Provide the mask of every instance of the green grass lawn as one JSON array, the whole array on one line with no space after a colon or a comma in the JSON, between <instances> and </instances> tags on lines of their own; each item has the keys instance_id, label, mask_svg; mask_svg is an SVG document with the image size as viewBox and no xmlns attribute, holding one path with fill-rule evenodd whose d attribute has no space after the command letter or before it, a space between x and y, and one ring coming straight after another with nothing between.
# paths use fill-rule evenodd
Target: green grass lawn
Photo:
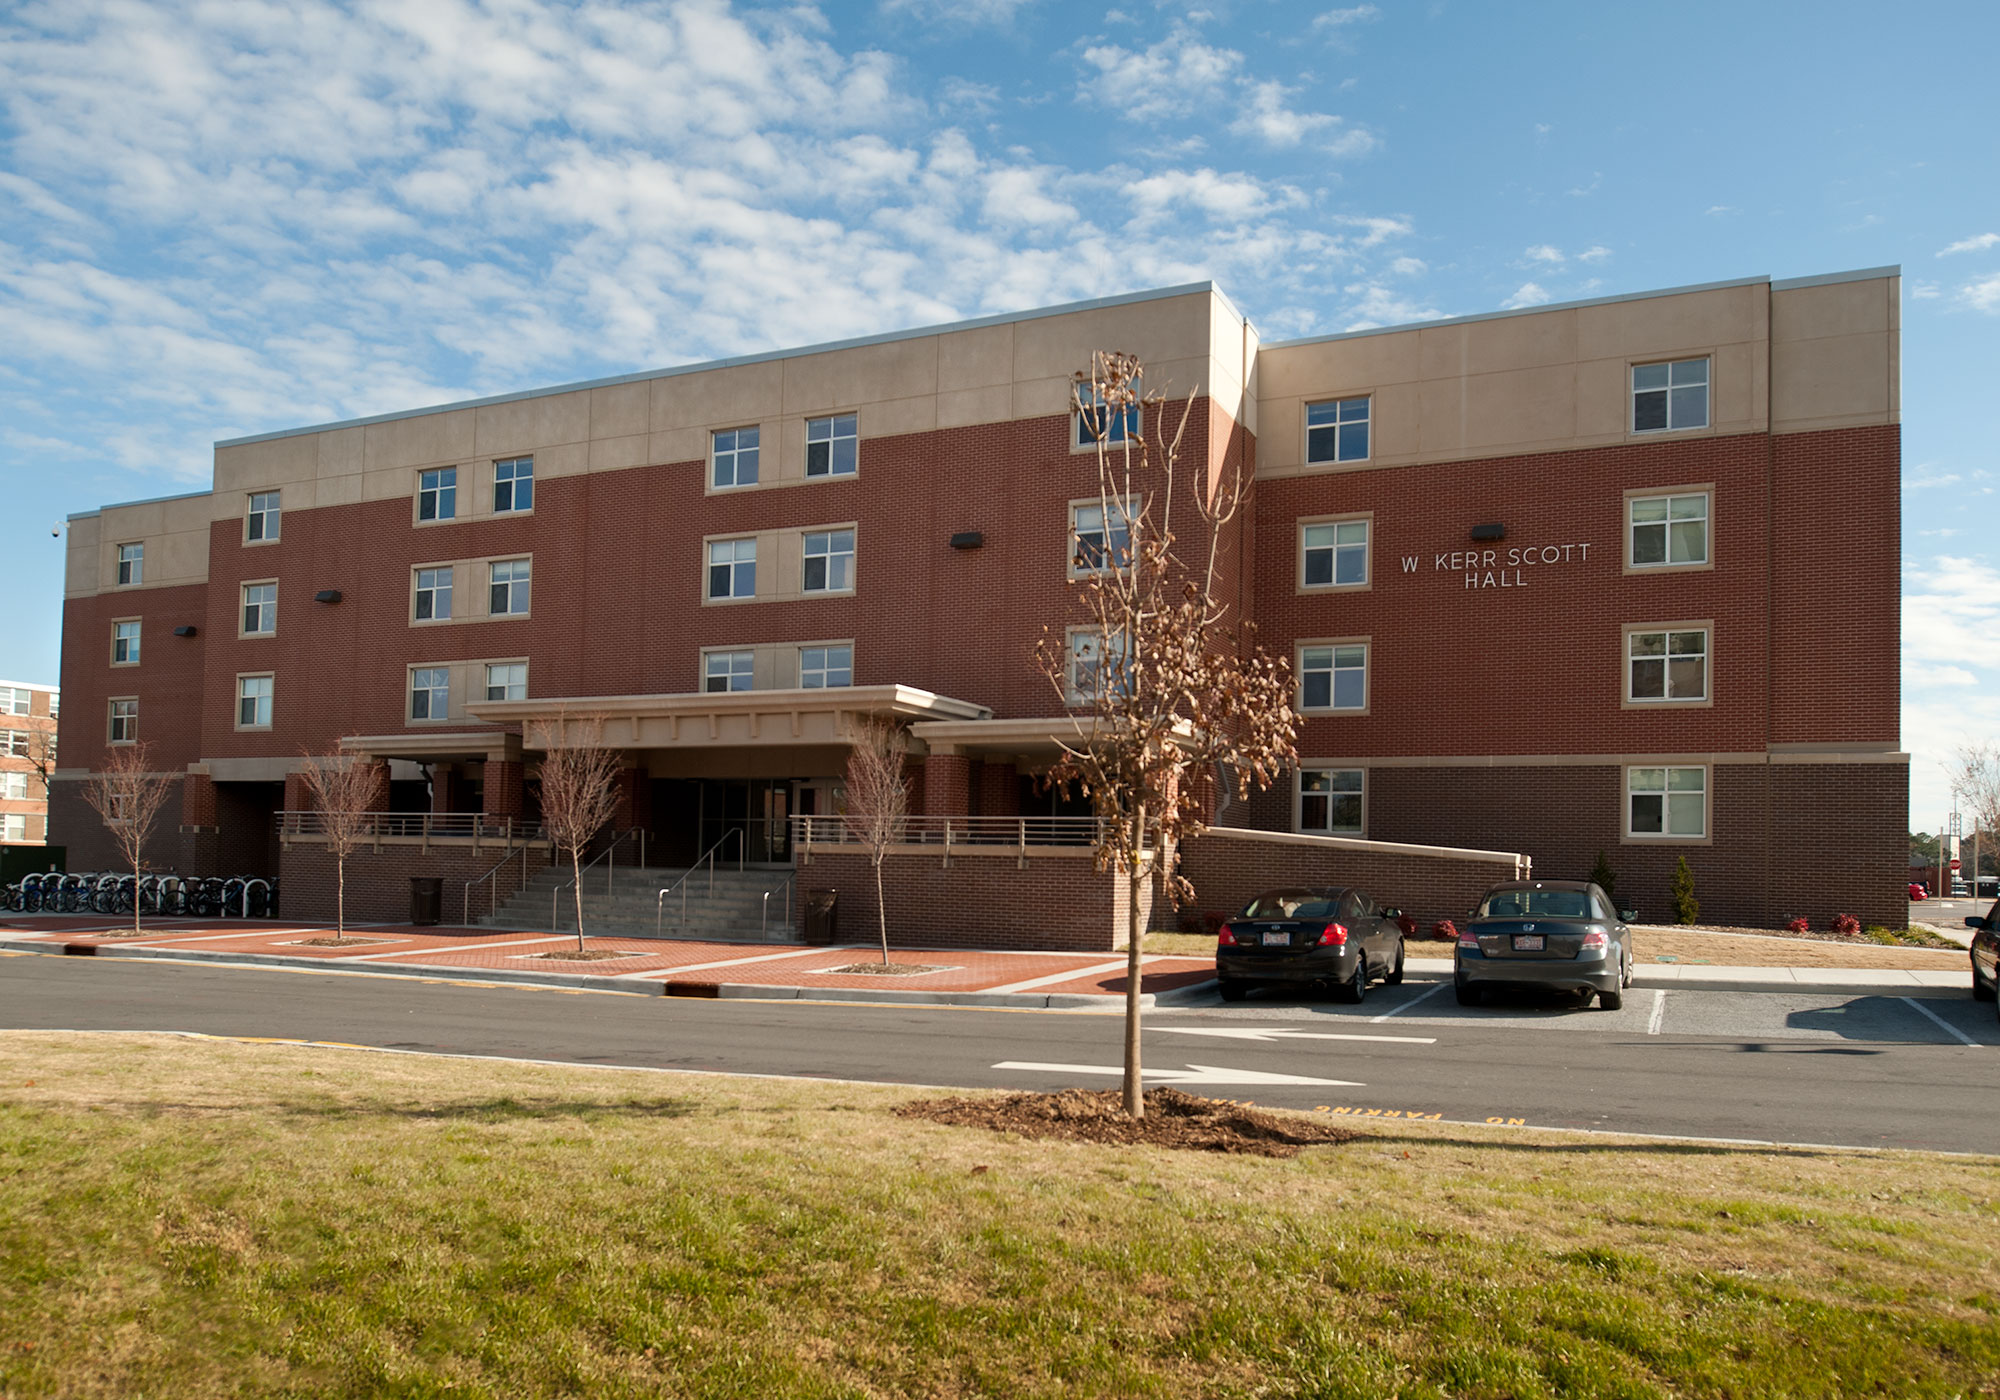
<instances>
[{"instance_id":1,"label":"green grass lawn","mask_svg":"<svg viewBox=\"0 0 2000 1400\"><path fill-rule=\"evenodd\" d=\"M1364 1121L1362 1140L1281 1160L1021 1141L893 1117L901 1090L527 1066L183 1039L0 1032L0 1396L1128 1396L1964 1396L2000 1394L2000 1160L1730 1149Z\"/></svg>"}]
</instances>

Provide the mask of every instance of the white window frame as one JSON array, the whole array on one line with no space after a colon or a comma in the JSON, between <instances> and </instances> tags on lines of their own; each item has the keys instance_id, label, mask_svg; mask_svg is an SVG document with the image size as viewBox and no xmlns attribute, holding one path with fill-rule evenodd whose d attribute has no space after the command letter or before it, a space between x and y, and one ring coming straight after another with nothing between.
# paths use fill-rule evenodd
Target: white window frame
<instances>
[{"instance_id":1,"label":"white window frame","mask_svg":"<svg viewBox=\"0 0 2000 1400\"><path fill-rule=\"evenodd\" d=\"M1125 635L1121 632L1106 633L1103 629L1088 625L1066 628L1067 663L1066 668L1066 698L1069 705L1079 707L1095 704L1099 693L1094 682L1087 688L1079 682L1087 664L1091 677L1096 677L1108 660L1114 671L1121 671L1129 658Z\"/></svg>"},{"instance_id":2,"label":"white window frame","mask_svg":"<svg viewBox=\"0 0 2000 1400\"><path fill-rule=\"evenodd\" d=\"M815 595L851 594L855 589L855 530L852 526L803 532L801 542L801 593ZM812 564L816 559L823 562L822 584L816 588L811 581ZM825 542L819 551L814 553L814 540ZM842 579L837 585L834 581L837 573ZM838 547L844 538L844 550Z\"/></svg>"},{"instance_id":3,"label":"white window frame","mask_svg":"<svg viewBox=\"0 0 2000 1400\"><path fill-rule=\"evenodd\" d=\"M1067 573L1070 578L1089 578L1110 572L1131 559L1132 540L1137 531L1138 506L1135 497L1117 498L1087 497L1069 502ZM1086 537L1093 537L1098 541L1094 547L1099 563L1087 563ZM1086 514L1100 516L1095 522L1085 521ZM1120 519L1123 523L1123 532L1114 527ZM1116 545L1122 532L1123 545Z\"/></svg>"},{"instance_id":4,"label":"white window frame","mask_svg":"<svg viewBox=\"0 0 2000 1400\"><path fill-rule=\"evenodd\" d=\"M1683 486L1633 489L1625 492L1625 550L1624 573L1676 572L1712 569L1715 555L1713 482ZM1697 518L1702 522L1703 555L1700 559L1675 557L1674 525L1689 522ZM1638 558L1637 531L1660 528L1662 556L1661 560L1641 562ZM1664 501L1666 514L1659 521L1639 521L1636 516L1642 505L1648 507ZM1698 498L1702 501L1701 516L1683 515L1677 519L1673 511Z\"/></svg>"},{"instance_id":5,"label":"white window frame","mask_svg":"<svg viewBox=\"0 0 2000 1400\"><path fill-rule=\"evenodd\" d=\"M1626 624L1622 629L1623 701L1626 708L1694 708L1712 705L1714 690L1714 629L1710 620L1692 620L1683 622ZM1672 695L1672 661L1696 655L1680 640L1694 634L1701 636L1702 694L1688 696ZM1636 694L1633 679L1634 662L1641 660L1658 660L1663 663L1662 692L1659 696L1643 696ZM1662 652L1656 657L1637 657L1635 651L1641 637L1662 638ZM1681 649L1675 650L1677 642L1681 642Z\"/></svg>"},{"instance_id":6,"label":"white window frame","mask_svg":"<svg viewBox=\"0 0 2000 1400\"><path fill-rule=\"evenodd\" d=\"M1302 640L1295 645L1295 669L1297 676L1296 708L1304 715L1366 715L1370 711L1372 692L1372 637L1346 637ZM1307 703L1307 683L1309 654L1327 652L1328 666L1310 668L1313 674L1324 672L1327 676L1327 705L1311 705ZM1361 679L1360 704L1337 705L1340 673L1359 669ZM1360 666L1342 665L1342 652L1360 652Z\"/></svg>"},{"instance_id":7,"label":"white window frame","mask_svg":"<svg viewBox=\"0 0 2000 1400\"><path fill-rule=\"evenodd\" d=\"M273 727L275 707L275 678L272 672L238 673L235 694L235 729L239 731L268 731ZM245 703L251 704L251 719L246 722L243 717ZM258 681L263 683L260 691Z\"/></svg>"},{"instance_id":8,"label":"white window frame","mask_svg":"<svg viewBox=\"0 0 2000 1400\"><path fill-rule=\"evenodd\" d=\"M28 775L25 771L11 770L6 772L0 772L0 800L17 801L29 801Z\"/></svg>"},{"instance_id":9,"label":"white window frame","mask_svg":"<svg viewBox=\"0 0 2000 1400\"><path fill-rule=\"evenodd\" d=\"M1713 356L1705 354L1665 360L1651 360L1631 363L1628 375L1628 428L1634 435L1702 430L1711 427L1713 420ZM1640 402L1642 396L1660 395L1663 421L1656 425L1640 427ZM1688 421L1691 415L1676 409L1686 401L1677 397L1675 391L1697 388L1702 389L1700 421ZM1699 382L1693 380L1691 366L1700 366ZM1653 371L1665 371L1657 376Z\"/></svg>"},{"instance_id":10,"label":"white window frame","mask_svg":"<svg viewBox=\"0 0 2000 1400\"><path fill-rule=\"evenodd\" d=\"M846 477L858 474L858 413L845 412L806 419L805 475L809 480ZM823 446L825 450L821 455L825 463L818 471L814 469L814 446ZM844 467L840 448L844 443L848 448Z\"/></svg>"},{"instance_id":11,"label":"white window frame","mask_svg":"<svg viewBox=\"0 0 2000 1400\"><path fill-rule=\"evenodd\" d=\"M1075 391L1076 402L1072 406L1070 448L1072 452L1095 451L1101 439L1107 448L1121 447L1141 434L1143 427L1143 405L1137 398L1115 417L1100 400L1091 384L1079 383ZM1135 396L1143 393L1140 382L1135 380L1131 386Z\"/></svg>"},{"instance_id":12,"label":"white window frame","mask_svg":"<svg viewBox=\"0 0 2000 1400\"><path fill-rule=\"evenodd\" d=\"M488 616L493 617L526 617L531 612L532 561L527 556L509 559L491 561L488 565ZM503 588L507 590L505 597L506 606L496 606ZM509 572L504 580L499 573L504 569Z\"/></svg>"},{"instance_id":13,"label":"white window frame","mask_svg":"<svg viewBox=\"0 0 2000 1400\"><path fill-rule=\"evenodd\" d=\"M1293 830L1299 834L1364 838L1366 833L1368 785L1366 769L1332 764L1302 763L1296 772L1293 783ZM1354 828L1336 827L1331 823L1335 800L1350 795L1355 798L1358 815ZM1322 776L1329 780L1353 778L1354 786L1350 788L1329 788L1308 792L1308 781ZM1309 825L1306 818L1308 805L1320 799L1325 800L1327 821L1319 825Z\"/></svg>"},{"instance_id":14,"label":"white window frame","mask_svg":"<svg viewBox=\"0 0 2000 1400\"><path fill-rule=\"evenodd\" d=\"M730 603L754 600L757 595L757 538L752 535L705 541L703 598L705 603ZM746 565L748 569L748 591L736 591ZM715 592L719 568L728 585L724 592Z\"/></svg>"},{"instance_id":15,"label":"white window frame","mask_svg":"<svg viewBox=\"0 0 2000 1400\"><path fill-rule=\"evenodd\" d=\"M432 524L456 520L457 469L455 465L419 470L415 505L415 519L418 524ZM426 498L429 498L430 514L425 514Z\"/></svg>"},{"instance_id":16,"label":"white window frame","mask_svg":"<svg viewBox=\"0 0 2000 1400\"><path fill-rule=\"evenodd\" d=\"M136 744L138 737L139 701L137 696L109 697L107 707L107 745L125 745Z\"/></svg>"},{"instance_id":17,"label":"white window frame","mask_svg":"<svg viewBox=\"0 0 2000 1400\"><path fill-rule=\"evenodd\" d=\"M116 545L116 587L135 587L143 584L144 560L144 542L129 542Z\"/></svg>"},{"instance_id":18,"label":"white window frame","mask_svg":"<svg viewBox=\"0 0 2000 1400\"><path fill-rule=\"evenodd\" d=\"M528 698L528 660L521 659L484 663L484 682L483 693L487 701L501 701ZM504 676L497 688L495 682L495 672L511 673L518 670L519 678L516 682L510 674ZM507 693L518 689L518 694ZM497 689L502 692L497 695L493 692Z\"/></svg>"},{"instance_id":19,"label":"white window frame","mask_svg":"<svg viewBox=\"0 0 2000 1400\"><path fill-rule=\"evenodd\" d=\"M137 666L141 663L142 651L143 620L139 618L113 619L111 654L110 664L115 667L126 667ZM130 638L120 636L120 629L131 628ZM124 655L120 654L121 644L129 641L129 646L124 647Z\"/></svg>"},{"instance_id":20,"label":"white window frame","mask_svg":"<svg viewBox=\"0 0 2000 1400\"><path fill-rule=\"evenodd\" d=\"M407 722L414 724L427 724L448 720L450 716L451 667L447 664L422 665L409 666L406 675L406 694L405 717ZM423 714L418 714L419 696L423 697ZM441 691L442 703L437 703Z\"/></svg>"},{"instance_id":21,"label":"white window frame","mask_svg":"<svg viewBox=\"0 0 2000 1400\"><path fill-rule=\"evenodd\" d=\"M250 493L246 511L244 541L245 545L259 545L277 542L280 538L282 512L280 490Z\"/></svg>"},{"instance_id":22,"label":"white window frame","mask_svg":"<svg viewBox=\"0 0 2000 1400\"><path fill-rule=\"evenodd\" d=\"M1372 392L1310 401L1303 405L1302 461L1308 466L1350 466L1368 463L1372 458ZM1332 456L1314 456L1315 432L1324 435L1321 440L1332 443ZM1357 428L1360 442L1358 454L1349 450L1357 435L1352 430ZM1317 414L1325 421L1314 421Z\"/></svg>"},{"instance_id":23,"label":"white window frame","mask_svg":"<svg viewBox=\"0 0 2000 1400\"><path fill-rule=\"evenodd\" d=\"M534 459L532 455L495 460L493 464L493 514L522 514L532 512L534 497ZM504 467L511 474L503 478L501 472ZM506 494L503 505L503 488Z\"/></svg>"},{"instance_id":24,"label":"white window frame","mask_svg":"<svg viewBox=\"0 0 2000 1400\"><path fill-rule=\"evenodd\" d=\"M28 813L7 813L0 815L0 841L17 842L24 842L28 841L27 828Z\"/></svg>"},{"instance_id":25,"label":"white window frame","mask_svg":"<svg viewBox=\"0 0 2000 1400\"><path fill-rule=\"evenodd\" d=\"M711 450L709 474L710 489L726 490L759 485L761 473L761 425L747 425L711 431ZM725 462L728 468L729 480L723 480Z\"/></svg>"},{"instance_id":26,"label":"white window frame","mask_svg":"<svg viewBox=\"0 0 2000 1400\"><path fill-rule=\"evenodd\" d=\"M755 680L756 654L753 648L718 648L702 652L702 692L707 693L736 693L756 689ZM710 682L719 676L729 682L722 687L713 687ZM747 682L740 686L733 683L739 675ZM721 669L717 669L717 662L723 663Z\"/></svg>"},{"instance_id":27,"label":"white window frame","mask_svg":"<svg viewBox=\"0 0 2000 1400\"><path fill-rule=\"evenodd\" d=\"M1345 515L1303 518L1298 521L1298 543L1297 590L1301 593L1364 591L1372 590L1372 554L1373 540L1372 511ZM1359 580L1343 582L1338 579L1342 554L1359 550L1361 576ZM1310 579L1311 554L1323 551L1328 554L1330 581L1316 583ZM1313 531L1333 531L1334 540L1331 544L1315 545L1309 540ZM1359 543L1339 541L1341 531L1358 526L1361 536Z\"/></svg>"},{"instance_id":28,"label":"white window frame","mask_svg":"<svg viewBox=\"0 0 2000 1400\"><path fill-rule=\"evenodd\" d=\"M246 582L240 586L240 603L238 612L239 636L245 638L275 637L276 632L278 581L273 579ZM270 598L252 601L251 594L252 590L270 589ZM257 621L264 625L251 627L253 607L257 612Z\"/></svg>"},{"instance_id":29,"label":"white window frame","mask_svg":"<svg viewBox=\"0 0 2000 1400\"><path fill-rule=\"evenodd\" d=\"M853 686L853 647L850 642L799 647L799 688L808 689L846 688ZM809 659L817 652L820 664L816 667L809 666ZM828 678L843 674L847 679L836 681ZM837 655L844 663L837 666L833 664ZM808 680L811 675L818 675L818 680Z\"/></svg>"},{"instance_id":30,"label":"white window frame","mask_svg":"<svg viewBox=\"0 0 2000 1400\"><path fill-rule=\"evenodd\" d=\"M17 716L27 716L31 714L33 689L26 687L0 688L0 695L5 697L4 703L0 703L0 714L7 714ZM54 700L52 691L52 716Z\"/></svg>"},{"instance_id":31,"label":"white window frame","mask_svg":"<svg viewBox=\"0 0 2000 1400\"><path fill-rule=\"evenodd\" d=\"M413 623L420 624L451 621L453 617L453 596L455 581L455 570L450 564L433 567L417 566L412 569L413 590L411 615ZM429 616L423 615L423 600L427 591L430 595L431 611ZM426 574L433 576L431 586L427 589L423 583ZM444 606L442 612L437 608L441 593Z\"/></svg>"},{"instance_id":32,"label":"white window frame","mask_svg":"<svg viewBox=\"0 0 2000 1400\"><path fill-rule=\"evenodd\" d=\"M1707 844L1711 843L1713 765L1664 762L1629 764L1624 767L1621 789L1624 816L1621 823L1622 841L1635 844ZM1633 818L1635 798L1657 796L1661 799L1661 831L1636 831ZM1691 795L1698 795L1698 804L1681 803L1678 809L1684 822L1691 805L1698 807L1700 827L1698 832L1670 831L1675 809L1672 799L1676 794L1684 799ZM1673 787L1675 774L1700 774L1700 789ZM1653 786L1653 774L1659 774L1659 786Z\"/></svg>"}]
</instances>

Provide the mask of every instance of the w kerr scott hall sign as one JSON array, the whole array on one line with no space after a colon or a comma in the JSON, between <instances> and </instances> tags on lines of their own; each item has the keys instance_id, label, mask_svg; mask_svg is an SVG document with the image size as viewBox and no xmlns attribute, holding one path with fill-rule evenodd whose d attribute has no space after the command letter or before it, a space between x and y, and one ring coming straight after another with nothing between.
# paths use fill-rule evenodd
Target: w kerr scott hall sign
<instances>
[{"instance_id":1,"label":"w kerr scott hall sign","mask_svg":"<svg viewBox=\"0 0 2000 1400\"><path fill-rule=\"evenodd\" d=\"M1526 587L1529 572L1546 567L1587 562L1590 543L1568 543L1536 546L1480 549L1435 553L1434 572L1463 573L1465 589ZM1420 570L1421 556L1403 556L1401 560L1405 574L1415 574Z\"/></svg>"}]
</instances>

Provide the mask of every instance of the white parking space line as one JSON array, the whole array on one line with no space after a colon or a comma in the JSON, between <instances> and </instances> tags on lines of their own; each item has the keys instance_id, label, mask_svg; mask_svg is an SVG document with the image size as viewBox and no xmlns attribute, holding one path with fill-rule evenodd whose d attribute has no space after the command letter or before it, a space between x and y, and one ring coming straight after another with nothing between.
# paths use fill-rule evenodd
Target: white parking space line
<instances>
[{"instance_id":1,"label":"white parking space line","mask_svg":"<svg viewBox=\"0 0 2000 1400\"><path fill-rule=\"evenodd\" d=\"M1370 1018L1372 1024L1383 1022L1411 1009L1430 997L1444 990L1449 983L1438 983L1408 1002L1383 1014Z\"/></svg>"},{"instance_id":2,"label":"white parking space line","mask_svg":"<svg viewBox=\"0 0 2000 1400\"><path fill-rule=\"evenodd\" d=\"M1977 1048L1981 1047L1981 1042L1973 1039L1957 1028L1941 1018L1918 1001L1908 997L1899 997L1898 1000L1914 1009L1966 1046Z\"/></svg>"},{"instance_id":3,"label":"white parking space line","mask_svg":"<svg viewBox=\"0 0 2000 1400\"><path fill-rule=\"evenodd\" d=\"M1646 1033L1650 1036L1660 1035L1663 1018L1666 995L1666 988L1656 989L1654 1004L1649 1017Z\"/></svg>"},{"instance_id":4,"label":"white parking space line","mask_svg":"<svg viewBox=\"0 0 2000 1400\"><path fill-rule=\"evenodd\" d=\"M993 993L1008 993L1023 992L1080 978L1100 975L1106 973L1125 970L1128 966L1128 960L1122 957L1116 961L1062 971L1001 986L985 989ZM1149 959L1142 956L1142 964Z\"/></svg>"}]
</instances>

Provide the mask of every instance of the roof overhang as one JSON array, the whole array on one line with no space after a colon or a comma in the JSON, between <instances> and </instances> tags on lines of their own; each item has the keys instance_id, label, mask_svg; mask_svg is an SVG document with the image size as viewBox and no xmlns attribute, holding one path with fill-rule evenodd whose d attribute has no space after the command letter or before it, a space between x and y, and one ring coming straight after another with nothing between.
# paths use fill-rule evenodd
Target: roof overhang
<instances>
[{"instance_id":1,"label":"roof overhang","mask_svg":"<svg viewBox=\"0 0 2000 1400\"><path fill-rule=\"evenodd\" d=\"M933 721L990 723L990 708L898 684L855 687L613 696L580 696L469 703L467 714L490 723L522 726L533 749L535 726L558 723L603 722L602 743L618 749L678 749L849 744L858 720L890 718L912 723L913 730Z\"/></svg>"},{"instance_id":2,"label":"roof overhang","mask_svg":"<svg viewBox=\"0 0 2000 1400\"><path fill-rule=\"evenodd\" d=\"M344 751L380 760L398 758L421 762L520 761L522 745L520 735L496 728L467 732L433 732L417 731L399 734L345 737L340 742Z\"/></svg>"}]
</instances>

